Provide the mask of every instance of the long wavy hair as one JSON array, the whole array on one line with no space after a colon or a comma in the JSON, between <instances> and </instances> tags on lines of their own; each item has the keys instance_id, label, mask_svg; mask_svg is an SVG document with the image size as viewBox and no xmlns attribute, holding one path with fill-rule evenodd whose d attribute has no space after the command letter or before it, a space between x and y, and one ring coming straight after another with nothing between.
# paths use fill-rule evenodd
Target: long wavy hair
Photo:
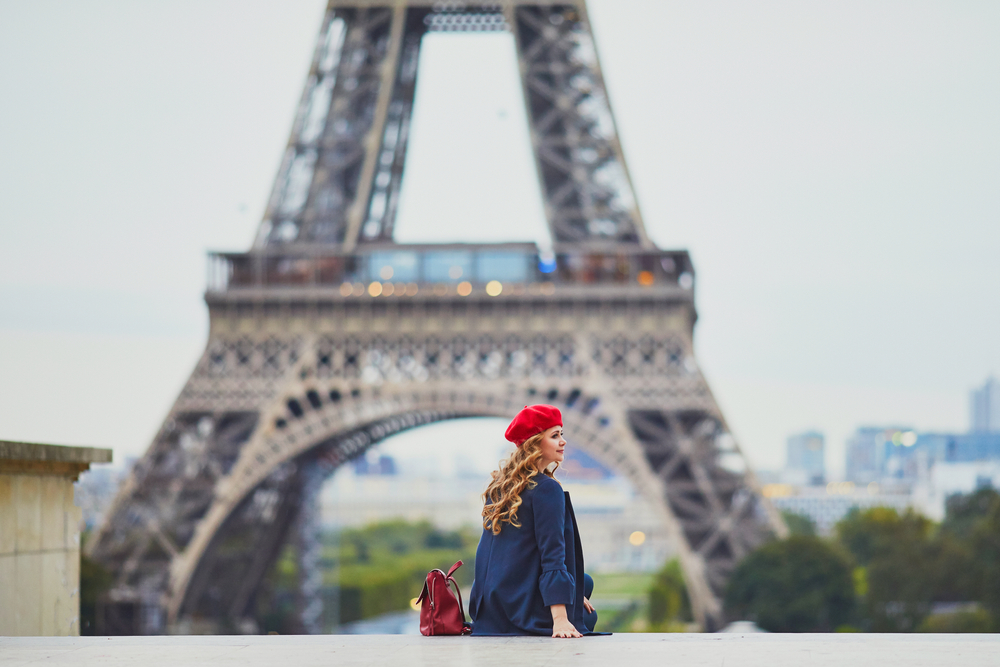
<instances>
[{"instance_id":1,"label":"long wavy hair","mask_svg":"<svg viewBox=\"0 0 1000 667\"><path fill-rule=\"evenodd\" d=\"M492 479L483 495L485 503L482 513L484 529L489 530L495 535L500 534L503 523L509 523L515 527L521 527L517 515L518 509L522 502L521 495L526 489L533 488L538 484L533 478L539 474L538 463L542 456L540 445L545 433L543 432L530 438L505 460L500 462L498 470L491 472ZM550 464L541 474L554 478L553 474L560 464L556 461L554 466Z\"/></svg>"}]
</instances>

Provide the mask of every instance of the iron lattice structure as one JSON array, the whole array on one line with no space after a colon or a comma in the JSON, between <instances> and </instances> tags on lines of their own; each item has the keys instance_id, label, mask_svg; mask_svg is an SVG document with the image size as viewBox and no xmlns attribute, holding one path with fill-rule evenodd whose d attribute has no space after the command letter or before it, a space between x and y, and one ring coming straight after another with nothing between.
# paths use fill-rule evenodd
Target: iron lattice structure
<instances>
[{"instance_id":1,"label":"iron lattice structure","mask_svg":"<svg viewBox=\"0 0 1000 667\"><path fill-rule=\"evenodd\" d=\"M298 534L302 563L316 562L316 545L308 539L319 482L344 463L392 434L439 420L476 416L509 417L527 402L552 402L564 410L567 439L621 473L656 506L678 547L695 615L709 631L723 623L721 598L728 575L749 549L786 527L760 493L692 354L694 274L687 252L658 250L648 239L637 208L610 109L583 0L486 3L332 0L327 8L302 100L267 210L250 253L212 254L207 299L211 324L207 348L148 451L132 470L89 551L116 574L105 604L105 632L159 633L201 618L220 628L253 629L254 595L284 543ZM423 34L438 31L512 31L516 44L531 135L553 246L545 253L532 244L399 245L392 241ZM305 577L301 613L304 631L316 630L315 581Z\"/></svg>"}]
</instances>

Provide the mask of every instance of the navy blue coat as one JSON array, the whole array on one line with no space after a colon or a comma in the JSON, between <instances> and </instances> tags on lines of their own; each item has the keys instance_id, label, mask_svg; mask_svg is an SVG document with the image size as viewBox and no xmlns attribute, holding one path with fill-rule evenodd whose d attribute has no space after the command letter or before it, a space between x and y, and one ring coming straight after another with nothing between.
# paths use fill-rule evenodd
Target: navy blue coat
<instances>
[{"instance_id":1,"label":"navy blue coat","mask_svg":"<svg viewBox=\"0 0 1000 667\"><path fill-rule=\"evenodd\" d=\"M534 478L538 485L521 493L522 503L518 510L519 528L504 522L499 536L485 529L477 550L474 581L469 602L469 610L473 623L473 635L551 635L553 626L549 605L566 604L568 619L581 633L589 632L584 623L584 567L582 547L570 498L557 481L545 475L539 475Z\"/></svg>"}]
</instances>

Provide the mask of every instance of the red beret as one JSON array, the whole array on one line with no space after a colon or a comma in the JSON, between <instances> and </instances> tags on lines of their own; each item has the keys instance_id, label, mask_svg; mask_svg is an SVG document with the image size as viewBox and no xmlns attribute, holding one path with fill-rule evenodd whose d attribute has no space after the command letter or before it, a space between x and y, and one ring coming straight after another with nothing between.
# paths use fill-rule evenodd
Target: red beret
<instances>
[{"instance_id":1,"label":"red beret","mask_svg":"<svg viewBox=\"0 0 1000 667\"><path fill-rule=\"evenodd\" d=\"M553 406L540 404L531 406L525 406L517 415L508 427L505 433L505 438L519 447L523 443L533 436L555 426L561 426L563 422L560 410Z\"/></svg>"}]
</instances>

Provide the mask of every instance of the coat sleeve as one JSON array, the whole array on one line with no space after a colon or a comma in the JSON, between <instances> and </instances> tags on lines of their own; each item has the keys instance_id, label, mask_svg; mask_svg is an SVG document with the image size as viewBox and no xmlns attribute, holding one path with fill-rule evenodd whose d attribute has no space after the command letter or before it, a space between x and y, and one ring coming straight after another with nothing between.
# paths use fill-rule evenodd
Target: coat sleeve
<instances>
[{"instance_id":1,"label":"coat sleeve","mask_svg":"<svg viewBox=\"0 0 1000 667\"><path fill-rule=\"evenodd\" d=\"M571 605L575 603L576 590L574 577L566 568L565 522L565 497L561 486L552 480L541 480L535 490L532 499L535 536L541 559L541 575L539 581L539 587L545 606L560 604Z\"/></svg>"}]
</instances>

